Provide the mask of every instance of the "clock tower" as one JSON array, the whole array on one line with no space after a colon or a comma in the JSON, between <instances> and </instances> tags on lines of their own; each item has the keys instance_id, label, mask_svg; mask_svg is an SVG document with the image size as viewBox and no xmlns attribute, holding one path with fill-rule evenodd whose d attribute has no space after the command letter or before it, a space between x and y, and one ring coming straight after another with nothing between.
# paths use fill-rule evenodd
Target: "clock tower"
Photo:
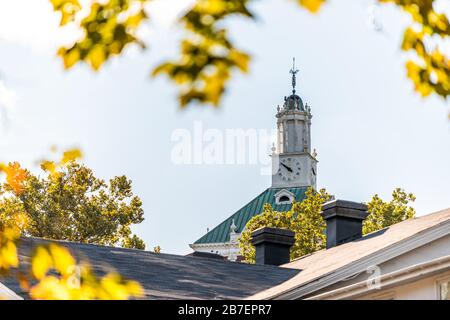
<instances>
[{"instance_id":1,"label":"clock tower","mask_svg":"<svg viewBox=\"0 0 450 320\"><path fill-rule=\"evenodd\" d=\"M276 115L277 121L277 143L272 150L272 162L273 167L272 186L274 188L304 187L311 186L316 188L317 165L316 152L311 150L311 109L307 104L305 105L299 95L296 94L296 76L298 71L295 67L295 58L294 60L293 67L290 71L292 78L292 94L284 99L283 107L278 106Z\"/></svg>"},{"instance_id":2,"label":"clock tower","mask_svg":"<svg viewBox=\"0 0 450 320\"><path fill-rule=\"evenodd\" d=\"M237 240L251 218L261 214L264 210L264 204L270 204L275 211L284 212L289 211L294 201L301 201L305 199L308 187L316 188L317 166L316 152L311 147L311 108L303 102L300 96L296 94L296 78L298 71L295 67L295 59L293 67L290 71L292 78L292 92L289 96L284 98L283 106L277 108L276 118L277 122L277 140L272 149L272 185L255 197L237 211L190 245L197 254L206 253L213 253L224 256L233 261L238 261L242 258Z\"/></svg>"}]
</instances>

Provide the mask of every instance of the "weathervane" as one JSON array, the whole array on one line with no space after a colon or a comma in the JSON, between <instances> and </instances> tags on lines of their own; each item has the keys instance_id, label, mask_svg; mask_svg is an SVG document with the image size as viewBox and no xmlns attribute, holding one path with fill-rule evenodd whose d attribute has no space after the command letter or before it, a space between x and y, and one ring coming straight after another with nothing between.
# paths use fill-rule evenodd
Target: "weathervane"
<instances>
[{"instance_id":1,"label":"weathervane","mask_svg":"<svg viewBox=\"0 0 450 320\"><path fill-rule=\"evenodd\" d=\"M299 70L295 68L295 56L293 59L293 66L291 70L290 71L291 75L292 73L292 81L293 93L295 96L296 90L295 91L296 84L296 75L299 71Z\"/></svg>"}]
</instances>

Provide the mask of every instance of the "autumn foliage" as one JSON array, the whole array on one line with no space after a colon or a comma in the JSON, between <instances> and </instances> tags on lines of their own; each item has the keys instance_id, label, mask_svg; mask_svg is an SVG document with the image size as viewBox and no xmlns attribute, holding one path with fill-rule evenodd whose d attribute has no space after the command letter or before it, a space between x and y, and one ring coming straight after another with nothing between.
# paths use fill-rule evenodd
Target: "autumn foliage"
<instances>
[{"instance_id":1,"label":"autumn foliage","mask_svg":"<svg viewBox=\"0 0 450 320\"><path fill-rule=\"evenodd\" d=\"M179 46L179 54L175 59L164 61L153 69L152 75L166 75L179 87L179 104L183 107L193 102L218 106L235 71L246 73L249 69L250 53L236 47L229 34L227 26L232 19L238 18L256 21L255 15L249 8L256 0L196 0L191 7L179 20L179 25L185 32ZM88 14L80 17L83 8L77 0L50 0L55 10L61 14L61 25L72 23L81 29L84 35L70 46L60 48L58 53L62 58L67 69L80 62L85 62L97 71L113 55L120 55L127 46L135 44L145 49L145 41L137 36L137 31L152 15L144 6L152 0L110 0L102 1L94 0L87 9ZM439 0L377 0L378 3L395 5L411 16L411 24L404 32L401 49L414 54L406 63L407 74L417 90L423 97L434 93L446 99L450 93L450 56L441 46L450 36L450 24L446 14L436 11L435 5ZM322 11L328 0L293 0L301 7L314 14Z\"/></svg>"},{"instance_id":2,"label":"autumn foliage","mask_svg":"<svg viewBox=\"0 0 450 320\"><path fill-rule=\"evenodd\" d=\"M0 275L15 274L22 288L34 299L84 299L125 299L143 297L143 287L135 281L123 279L118 273L112 271L101 277L97 277L87 261L77 261L68 249L56 243L36 247L27 271L20 270L17 244L23 235L34 235L46 238L70 240L81 242L108 244L112 245L121 244L128 247L145 248L144 242L135 235L132 235L129 227L131 223L139 223L144 219L140 200L136 197L132 198L131 182L124 177L111 178L108 189L104 181L94 177L91 170L75 162L82 155L78 149L66 151L59 162L43 161L42 167L48 175L44 178L38 178L15 162L7 165L1 165L0 170L7 176L0 190Z\"/></svg>"},{"instance_id":3,"label":"autumn foliage","mask_svg":"<svg viewBox=\"0 0 450 320\"><path fill-rule=\"evenodd\" d=\"M82 300L102 299L105 300L124 300L133 297L139 297L143 295L143 289L136 281L125 280L117 273L111 272L99 279L93 272L88 263L84 263L78 264L74 258L67 249L59 245L53 244L46 246L41 246L37 248L32 259L32 264L31 273L34 279L38 280L37 284L30 288L30 296L35 299ZM48 273L53 270L57 272L58 276Z\"/></svg>"},{"instance_id":4,"label":"autumn foliage","mask_svg":"<svg viewBox=\"0 0 450 320\"><path fill-rule=\"evenodd\" d=\"M6 180L0 191L0 225L18 227L24 235L40 237L50 239L71 241L141 249L145 248L144 242L131 232L131 225L143 222L144 216L141 199L133 194L130 180L124 176L114 177L107 182L94 176L92 170L74 160L81 155L75 151L64 152L62 159L58 162L44 161L41 166L45 174L37 176L22 168L16 163L5 166Z\"/></svg>"}]
</instances>

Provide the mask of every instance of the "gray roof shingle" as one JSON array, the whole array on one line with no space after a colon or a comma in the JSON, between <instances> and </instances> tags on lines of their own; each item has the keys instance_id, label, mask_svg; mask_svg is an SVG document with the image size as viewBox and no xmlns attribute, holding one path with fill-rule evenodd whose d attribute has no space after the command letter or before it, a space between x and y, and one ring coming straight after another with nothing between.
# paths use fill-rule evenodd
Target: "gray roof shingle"
<instances>
[{"instance_id":1,"label":"gray roof shingle","mask_svg":"<svg viewBox=\"0 0 450 320\"><path fill-rule=\"evenodd\" d=\"M97 274L101 275L113 269L117 271L126 278L138 281L144 287L146 299L240 299L282 283L297 274L300 270L263 265L252 265L200 257L165 254L157 254L147 251L110 247L97 245L58 241L58 243L68 248L77 259L89 262ZM49 241L38 238L23 237L19 245L19 256L22 264L26 266L33 249L36 245L49 243ZM24 294L15 278L0 279L2 283L20 295Z\"/></svg>"}]
</instances>

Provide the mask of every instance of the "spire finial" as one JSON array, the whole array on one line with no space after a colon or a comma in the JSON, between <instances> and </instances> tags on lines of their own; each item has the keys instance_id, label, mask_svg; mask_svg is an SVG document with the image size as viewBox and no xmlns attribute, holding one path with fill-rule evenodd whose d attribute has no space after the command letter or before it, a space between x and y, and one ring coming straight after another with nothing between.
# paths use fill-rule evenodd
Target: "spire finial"
<instances>
[{"instance_id":1,"label":"spire finial","mask_svg":"<svg viewBox=\"0 0 450 320\"><path fill-rule=\"evenodd\" d=\"M297 93L296 92L295 87L296 89L296 75L299 71L295 66L295 56L293 59L293 66L290 72L292 75L292 82L293 94Z\"/></svg>"},{"instance_id":2,"label":"spire finial","mask_svg":"<svg viewBox=\"0 0 450 320\"><path fill-rule=\"evenodd\" d=\"M237 229L237 225L236 227L234 219L232 219L232 223L230 227L230 233L235 233L236 229Z\"/></svg>"}]
</instances>

